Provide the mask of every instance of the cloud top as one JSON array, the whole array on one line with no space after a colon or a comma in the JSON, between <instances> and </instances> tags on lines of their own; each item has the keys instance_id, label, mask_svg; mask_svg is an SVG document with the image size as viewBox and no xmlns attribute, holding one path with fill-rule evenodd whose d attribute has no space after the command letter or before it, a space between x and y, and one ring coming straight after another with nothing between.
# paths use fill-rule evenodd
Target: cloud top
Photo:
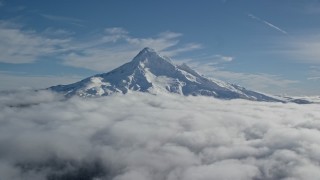
<instances>
[{"instance_id":1,"label":"cloud top","mask_svg":"<svg viewBox=\"0 0 320 180\"><path fill-rule=\"evenodd\" d=\"M133 93L125 95L117 95L93 99L84 99L74 98L67 100L62 100L55 95L48 92L24 94L26 98L20 98L23 93L7 96L7 101L1 101L0 116L0 173L3 179L79 179L79 177L89 177L86 179L113 179L117 180L138 179L154 180L211 179L311 179L319 176L320 122L319 104L307 105L255 102L240 100L225 101L204 97L186 97L170 95L155 96L149 94ZM18 106L11 103L20 104L26 104L32 100L29 106Z\"/></svg>"}]
</instances>

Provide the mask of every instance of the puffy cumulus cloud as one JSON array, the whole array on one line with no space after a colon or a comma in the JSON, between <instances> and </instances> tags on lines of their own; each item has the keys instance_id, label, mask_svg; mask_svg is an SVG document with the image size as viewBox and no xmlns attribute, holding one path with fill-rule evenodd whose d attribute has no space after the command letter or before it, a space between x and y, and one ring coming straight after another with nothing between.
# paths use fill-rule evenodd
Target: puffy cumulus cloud
<instances>
[{"instance_id":1,"label":"puffy cumulus cloud","mask_svg":"<svg viewBox=\"0 0 320 180\"><path fill-rule=\"evenodd\" d=\"M2 95L0 113L0 173L2 179L21 179L28 180L47 179L51 180L64 179L89 179L102 180L106 179L125 180L129 179L152 180L169 180L244 179L315 179L320 176L320 119L319 104L306 105L254 102L243 100L234 100L226 101L203 97L186 97L170 95L162 95L158 96L136 93L89 99L72 98L67 100L62 99L57 95L46 92L32 93L24 93ZM29 106L18 106L13 104L29 104Z\"/></svg>"}]
</instances>

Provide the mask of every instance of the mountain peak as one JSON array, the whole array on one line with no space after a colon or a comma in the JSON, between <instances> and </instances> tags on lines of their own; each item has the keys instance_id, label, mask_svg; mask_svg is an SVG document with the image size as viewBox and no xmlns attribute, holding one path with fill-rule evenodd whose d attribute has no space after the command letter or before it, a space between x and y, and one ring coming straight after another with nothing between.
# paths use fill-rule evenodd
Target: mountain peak
<instances>
[{"instance_id":1,"label":"mountain peak","mask_svg":"<svg viewBox=\"0 0 320 180\"><path fill-rule=\"evenodd\" d=\"M138 53L134 59L138 58L136 57L152 56L159 56L159 55L154 49L147 47L144 48Z\"/></svg>"},{"instance_id":2,"label":"mountain peak","mask_svg":"<svg viewBox=\"0 0 320 180\"><path fill-rule=\"evenodd\" d=\"M162 62L163 63L168 64L166 63L172 64L172 61L171 63L170 59L163 57L157 53L154 49L147 47L143 49L133 58L132 62L136 62L145 64L158 64Z\"/></svg>"},{"instance_id":3,"label":"mountain peak","mask_svg":"<svg viewBox=\"0 0 320 180\"><path fill-rule=\"evenodd\" d=\"M155 50L149 47L146 47L142 49L141 52L147 53L150 52L148 53L153 52L157 52Z\"/></svg>"},{"instance_id":4,"label":"mountain peak","mask_svg":"<svg viewBox=\"0 0 320 180\"><path fill-rule=\"evenodd\" d=\"M261 101L280 101L277 99L230 84L209 79L202 76L185 64L177 66L169 59L159 55L154 49L147 47L139 52L133 59L133 60L107 73L99 74L89 77L81 81L72 84L55 86L48 88L51 90L62 93L67 96L71 96L76 95L84 97L89 97L106 96L115 93L126 93L132 91L148 92L153 94L172 93L183 95L192 95L211 96L224 99L233 99L238 98Z\"/></svg>"}]
</instances>

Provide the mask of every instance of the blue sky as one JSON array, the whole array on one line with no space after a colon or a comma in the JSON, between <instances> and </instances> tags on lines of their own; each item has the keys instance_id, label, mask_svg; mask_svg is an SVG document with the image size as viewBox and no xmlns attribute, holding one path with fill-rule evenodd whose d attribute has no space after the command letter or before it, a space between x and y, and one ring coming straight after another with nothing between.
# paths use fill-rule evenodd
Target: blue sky
<instances>
[{"instance_id":1,"label":"blue sky","mask_svg":"<svg viewBox=\"0 0 320 180\"><path fill-rule=\"evenodd\" d=\"M134 1L126 0L93 1L72 0L64 1L60 0L52 1L35 0L31 1L5 0L0 0L0 89L5 90L19 88L42 88L52 85L70 83L94 74L108 71L130 60L143 48L148 46L173 59L175 63L185 62L206 76L242 85L248 88L272 94L305 95L320 95L320 1L316 0L303 1L275 0L249 0L245 1L231 0L203 0L199 1L183 0L170 1L166 0L159 1L141 0Z\"/></svg>"}]
</instances>

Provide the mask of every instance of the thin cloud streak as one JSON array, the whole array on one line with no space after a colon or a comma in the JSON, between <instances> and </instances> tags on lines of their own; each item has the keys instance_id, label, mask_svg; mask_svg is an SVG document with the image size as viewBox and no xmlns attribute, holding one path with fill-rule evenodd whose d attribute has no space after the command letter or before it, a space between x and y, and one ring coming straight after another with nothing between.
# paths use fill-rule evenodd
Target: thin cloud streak
<instances>
[{"instance_id":1,"label":"thin cloud streak","mask_svg":"<svg viewBox=\"0 0 320 180\"><path fill-rule=\"evenodd\" d=\"M80 23L78 22L82 22L84 21L76 18L74 18L61 16L51 15L45 14L41 14L42 17L52 20L57 21L70 21Z\"/></svg>"},{"instance_id":2,"label":"thin cloud streak","mask_svg":"<svg viewBox=\"0 0 320 180\"><path fill-rule=\"evenodd\" d=\"M296 94L298 90L294 88L290 88L290 92L288 92L289 87L291 87L300 83L299 81L288 79L282 78L284 77L278 75L261 73L257 74L251 73L235 72L226 70L218 67L218 63L207 62L205 63L201 63L191 60L186 63L192 67L203 74L207 76L215 79L215 78L246 87L250 89L254 89L263 92L273 94L286 93L292 94Z\"/></svg>"},{"instance_id":3,"label":"thin cloud streak","mask_svg":"<svg viewBox=\"0 0 320 180\"><path fill-rule=\"evenodd\" d=\"M317 32L311 32L307 35L305 34L292 36L284 38L280 38L272 44L273 49L269 52L278 55L283 55L288 57L293 61L302 62L300 63L312 65L320 65L320 34Z\"/></svg>"},{"instance_id":4,"label":"thin cloud streak","mask_svg":"<svg viewBox=\"0 0 320 180\"><path fill-rule=\"evenodd\" d=\"M249 13L248 16L253 19L263 23L272 28L284 34L288 34L286 31L277 26L276 26L273 24L254 15Z\"/></svg>"},{"instance_id":5,"label":"thin cloud streak","mask_svg":"<svg viewBox=\"0 0 320 180\"><path fill-rule=\"evenodd\" d=\"M306 78L309 80L320 80L320 77L308 77L310 78Z\"/></svg>"},{"instance_id":6,"label":"thin cloud streak","mask_svg":"<svg viewBox=\"0 0 320 180\"><path fill-rule=\"evenodd\" d=\"M42 17L53 21L64 22L69 23L73 25L82 27L85 25L81 24L85 21L77 18L70 17L60 16L45 14L40 14Z\"/></svg>"}]
</instances>

